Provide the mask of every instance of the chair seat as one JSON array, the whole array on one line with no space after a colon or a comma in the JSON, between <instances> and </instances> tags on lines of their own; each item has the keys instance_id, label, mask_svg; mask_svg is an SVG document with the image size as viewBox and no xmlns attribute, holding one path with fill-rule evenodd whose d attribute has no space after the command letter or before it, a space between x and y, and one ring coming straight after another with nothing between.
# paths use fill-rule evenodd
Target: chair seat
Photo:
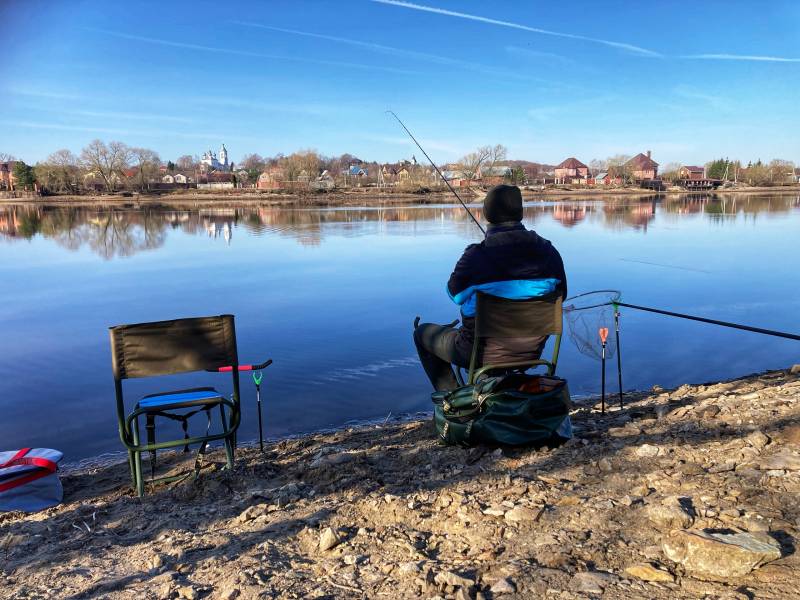
<instances>
[{"instance_id":1,"label":"chair seat","mask_svg":"<svg viewBox=\"0 0 800 600\"><path fill-rule=\"evenodd\" d=\"M218 404L223 400L223 396L213 388L197 388L188 390L181 390L149 395L142 398L137 405L136 409L146 409L161 410Z\"/></svg>"}]
</instances>

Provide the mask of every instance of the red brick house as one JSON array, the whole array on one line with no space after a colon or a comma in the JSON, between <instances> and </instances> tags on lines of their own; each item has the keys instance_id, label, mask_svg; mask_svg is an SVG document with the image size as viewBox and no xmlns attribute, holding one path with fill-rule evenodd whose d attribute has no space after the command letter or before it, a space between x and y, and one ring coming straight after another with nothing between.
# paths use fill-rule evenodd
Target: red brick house
<instances>
[{"instance_id":1,"label":"red brick house","mask_svg":"<svg viewBox=\"0 0 800 600\"><path fill-rule=\"evenodd\" d=\"M276 166L274 167L267 167L259 176L256 185L257 189L277 190L283 187L285 178L285 174L282 168Z\"/></svg>"},{"instance_id":2,"label":"red brick house","mask_svg":"<svg viewBox=\"0 0 800 600\"><path fill-rule=\"evenodd\" d=\"M0 162L0 189L5 190L13 190L15 186L15 178L13 172L15 161Z\"/></svg>"},{"instance_id":3,"label":"red brick house","mask_svg":"<svg viewBox=\"0 0 800 600\"><path fill-rule=\"evenodd\" d=\"M700 180L705 178L705 171L704 167L694 166L682 166L679 171L679 179L696 180Z\"/></svg>"},{"instance_id":4,"label":"red brick house","mask_svg":"<svg viewBox=\"0 0 800 600\"><path fill-rule=\"evenodd\" d=\"M640 153L635 156L625 163L625 167L630 173L634 180L656 179L658 171L658 163L652 160L649 149L646 154Z\"/></svg>"},{"instance_id":5,"label":"red brick house","mask_svg":"<svg viewBox=\"0 0 800 600\"><path fill-rule=\"evenodd\" d=\"M554 175L556 180L566 183L570 182L573 179L584 179L588 178L589 172L589 167L574 157L570 157L562 162L555 168Z\"/></svg>"}]
</instances>

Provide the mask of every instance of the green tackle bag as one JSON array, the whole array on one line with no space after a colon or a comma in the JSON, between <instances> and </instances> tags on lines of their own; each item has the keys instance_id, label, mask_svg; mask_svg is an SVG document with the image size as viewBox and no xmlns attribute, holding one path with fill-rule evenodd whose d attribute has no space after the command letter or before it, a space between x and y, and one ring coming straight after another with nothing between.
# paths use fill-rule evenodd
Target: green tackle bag
<instances>
[{"instance_id":1,"label":"green tackle bag","mask_svg":"<svg viewBox=\"0 0 800 600\"><path fill-rule=\"evenodd\" d=\"M483 379L473 385L462 386L454 390L433 393L432 398L434 405L434 422L441 441L445 444L467 447L479 445L501 446L528 446L557 445L573 437L569 414L570 398L566 380L557 377L514 373L501 376Z\"/></svg>"}]
</instances>

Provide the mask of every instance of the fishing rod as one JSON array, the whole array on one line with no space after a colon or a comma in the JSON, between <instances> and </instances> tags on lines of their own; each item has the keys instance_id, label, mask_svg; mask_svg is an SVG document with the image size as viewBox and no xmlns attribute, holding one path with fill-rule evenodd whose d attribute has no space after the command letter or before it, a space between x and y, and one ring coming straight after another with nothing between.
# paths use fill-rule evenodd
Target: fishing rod
<instances>
[{"instance_id":1,"label":"fishing rod","mask_svg":"<svg viewBox=\"0 0 800 600\"><path fill-rule=\"evenodd\" d=\"M778 337L800 341L800 335L784 332L718 320L701 317L659 309L615 301L608 303L615 306L621 306L638 310L701 322L732 328L747 331Z\"/></svg>"},{"instance_id":2,"label":"fishing rod","mask_svg":"<svg viewBox=\"0 0 800 600\"><path fill-rule=\"evenodd\" d=\"M398 116L391 110L384 111L392 115L398 122L429 162L439 176L449 189L454 195L473 221L485 236L487 231L484 228L472 213L464 202L449 182L444 176L434 162Z\"/></svg>"}]
</instances>

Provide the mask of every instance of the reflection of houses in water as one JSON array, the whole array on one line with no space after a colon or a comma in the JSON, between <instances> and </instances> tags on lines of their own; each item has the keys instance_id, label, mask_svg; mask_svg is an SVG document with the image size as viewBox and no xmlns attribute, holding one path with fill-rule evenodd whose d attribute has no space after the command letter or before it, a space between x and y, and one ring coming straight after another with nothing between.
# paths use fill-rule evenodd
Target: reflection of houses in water
<instances>
[{"instance_id":1,"label":"reflection of houses in water","mask_svg":"<svg viewBox=\"0 0 800 600\"><path fill-rule=\"evenodd\" d=\"M10 238L19 236L22 222L18 210L12 206L5 208L0 207L0 234Z\"/></svg>"},{"instance_id":2,"label":"reflection of houses in water","mask_svg":"<svg viewBox=\"0 0 800 600\"><path fill-rule=\"evenodd\" d=\"M566 227L572 227L587 217L587 209L585 204L557 204L553 209L553 218Z\"/></svg>"},{"instance_id":3,"label":"reflection of houses in water","mask_svg":"<svg viewBox=\"0 0 800 600\"><path fill-rule=\"evenodd\" d=\"M171 229L178 229L185 234L221 238L231 244L234 227L242 225L250 235L267 234L288 237L303 245L319 246L327 235L352 237L366 235L423 235L445 231L476 240L478 232L467 213L458 205L395 205L355 208L288 209L274 206L214 207L204 209L92 207L71 207L44 204L0 205L0 239L12 241L40 236L68 249L87 248L106 259L130 255L160 247ZM613 229L635 228L645 231L656 216L657 204L660 220L674 221L694 215L723 224L740 218L752 220L762 213L786 213L800 209L800 198L797 194L747 195L689 194L665 198L654 196L637 201L629 198L612 198L605 201L578 201L571 199L554 202L528 202L524 209L524 221L531 228L545 215L550 215L563 226L570 227L580 221ZM483 222L480 206L470 206L478 221Z\"/></svg>"},{"instance_id":4,"label":"reflection of houses in water","mask_svg":"<svg viewBox=\"0 0 800 600\"><path fill-rule=\"evenodd\" d=\"M613 228L617 229L627 226L646 232L650 222L654 220L656 214L657 196L654 196L650 199L643 199L637 202L621 204L604 204L603 209L606 224Z\"/></svg>"}]
</instances>

